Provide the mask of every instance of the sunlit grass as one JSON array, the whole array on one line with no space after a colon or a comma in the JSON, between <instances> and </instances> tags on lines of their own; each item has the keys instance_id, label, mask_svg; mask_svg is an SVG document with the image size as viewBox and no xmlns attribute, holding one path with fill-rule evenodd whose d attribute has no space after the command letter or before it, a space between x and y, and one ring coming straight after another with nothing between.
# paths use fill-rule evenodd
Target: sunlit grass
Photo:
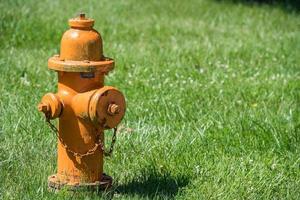
<instances>
[{"instance_id":1,"label":"sunlit grass","mask_svg":"<svg viewBox=\"0 0 300 200\"><path fill-rule=\"evenodd\" d=\"M55 1L0 1L0 195L0 199L97 199L98 195L61 193L55 194L47 192L47 176L56 171L56 139L35 107L44 93L56 91L56 73L47 69L47 59L58 52L61 35L68 28L67 19L82 11L96 20L95 28L103 35L105 55L116 59L116 69L106 79L106 84L115 86L125 93L128 107L117 142L113 157L105 161L105 172L114 177L114 197L120 199L209 199L300 199L300 193L300 51L300 16L294 11L266 4L249 5L237 2L200 0L194 1L90 1L79 2Z\"/></svg>"}]
</instances>

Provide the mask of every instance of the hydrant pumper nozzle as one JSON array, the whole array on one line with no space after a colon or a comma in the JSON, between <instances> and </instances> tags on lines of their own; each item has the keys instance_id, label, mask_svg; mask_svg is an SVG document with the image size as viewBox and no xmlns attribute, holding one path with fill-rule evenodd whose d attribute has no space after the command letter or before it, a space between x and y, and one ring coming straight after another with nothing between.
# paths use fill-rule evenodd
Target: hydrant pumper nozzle
<instances>
[{"instance_id":1,"label":"hydrant pumper nozzle","mask_svg":"<svg viewBox=\"0 0 300 200\"><path fill-rule=\"evenodd\" d=\"M38 105L38 111L44 113L51 128L56 132L58 139L57 173L48 178L48 184L50 188L58 190L63 187L67 187L71 189L83 187L87 187L91 189L104 189L112 185L112 178L103 173L104 137L104 129L114 129L116 134L116 127L121 121L125 113L126 105L124 95L117 89L110 86L104 86L104 76L114 68L114 60L103 55L102 39L99 33L93 29L94 19L86 18L84 14L80 14L80 16L69 20L70 29L64 33L61 42L60 55L56 55L48 59L48 67L58 73L58 91L56 94L48 93L42 97L41 101ZM58 128L51 124L50 119L59 118ZM116 138L114 133L112 144L114 144Z\"/></svg>"}]
</instances>

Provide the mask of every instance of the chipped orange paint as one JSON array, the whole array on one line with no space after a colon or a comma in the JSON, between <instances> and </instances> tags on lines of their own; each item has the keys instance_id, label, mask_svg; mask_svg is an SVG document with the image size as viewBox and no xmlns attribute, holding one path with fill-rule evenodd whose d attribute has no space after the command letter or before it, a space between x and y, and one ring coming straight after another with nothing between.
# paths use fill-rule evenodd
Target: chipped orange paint
<instances>
[{"instance_id":1,"label":"chipped orange paint","mask_svg":"<svg viewBox=\"0 0 300 200\"><path fill-rule=\"evenodd\" d=\"M49 186L58 189L63 185L72 186L84 185L91 186L99 186L107 176L103 177L103 150L99 147L91 155L83 156L77 156L87 152L93 148L99 139L104 142L104 130L116 127L122 119L125 113L125 99L122 93L116 88L109 86L104 86L104 76L114 68L114 60L104 57L102 43L102 39L99 33L93 29L94 21L93 19L86 18L84 14L80 14L80 16L69 20L70 29L65 32L62 38L61 43L60 55L54 56L48 60L48 68L58 72L58 92L55 94L49 93L44 96L37 108L51 119L59 118L58 135L61 139L58 140L57 173L49 177ZM79 155L72 153L66 149L66 145L70 149ZM106 186L112 183L108 180Z\"/></svg>"}]
</instances>

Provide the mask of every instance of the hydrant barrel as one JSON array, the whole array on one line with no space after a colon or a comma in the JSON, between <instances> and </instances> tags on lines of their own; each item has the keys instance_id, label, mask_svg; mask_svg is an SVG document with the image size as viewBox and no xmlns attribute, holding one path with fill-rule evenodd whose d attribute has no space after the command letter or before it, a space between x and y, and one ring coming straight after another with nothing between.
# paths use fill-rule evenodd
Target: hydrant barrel
<instances>
[{"instance_id":1,"label":"hydrant barrel","mask_svg":"<svg viewBox=\"0 0 300 200\"><path fill-rule=\"evenodd\" d=\"M48 182L50 188L59 189L65 185L71 188L88 186L95 188L108 187L111 183L111 178L103 174L104 136L104 130L116 128L124 116L126 107L125 98L119 90L113 87L104 85L104 76L115 67L113 59L105 57L103 53L102 40L101 36L97 31L93 29L94 20L86 17L83 13L80 16L69 20L70 29L62 35L60 54L49 58L48 63L48 68L57 71L58 75L58 91L56 94L48 93L42 99L38 107L40 111L44 113L48 122L51 119L59 118L58 128L56 131L58 138L58 144L57 173L49 177ZM53 125L50 125L54 130Z\"/></svg>"}]
</instances>

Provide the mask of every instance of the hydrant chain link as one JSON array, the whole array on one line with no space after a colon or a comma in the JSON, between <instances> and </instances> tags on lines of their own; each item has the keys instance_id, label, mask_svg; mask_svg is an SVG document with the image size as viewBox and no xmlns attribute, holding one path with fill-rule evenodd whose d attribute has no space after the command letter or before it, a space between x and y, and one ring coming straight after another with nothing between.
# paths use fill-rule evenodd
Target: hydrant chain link
<instances>
[{"instance_id":1,"label":"hydrant chain link","mask_svg":"<svg viewBox=\"0 0 300 200\"><path fill-rule=\"evenodd\" d=\"M116 141L117 127L114 128L114 132L112 138L111 145L108 151L105 150L105 148L104 144L99 137L98 142L96 142L94 146L84 153L76 152L69 148L67 145L59 135L59 132L55 125L52 124L50 120L46 116L46 121L49 126L54 133L55 133L55 135L63 145L65 149L76 157L80 157L80 158L94 154L97 149L98 149L99 145L102 152L103 152L105 156L109 157L112 155L114 148L115 143Z\"/></svg>"}]
</instances>

